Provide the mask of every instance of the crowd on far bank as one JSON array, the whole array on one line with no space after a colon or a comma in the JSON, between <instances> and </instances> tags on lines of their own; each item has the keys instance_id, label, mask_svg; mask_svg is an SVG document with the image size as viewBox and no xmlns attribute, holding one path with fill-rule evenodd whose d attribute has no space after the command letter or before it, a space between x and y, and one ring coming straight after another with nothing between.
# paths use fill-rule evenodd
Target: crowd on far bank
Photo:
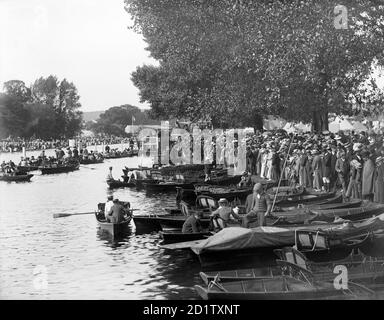
<instances>
[{"instance_id":1,"label":"crowd on far bank","mask_svg":"<svg viewBox=\"0 0 384 320\"><path fill-rule=\"evenodd\" d=\"M252 175L257 175L265 179L278 181L280 177L288 182L292 186L297 185L318 190L332 191L340 188L346 200L354 198L373 200L384 204L384 149L382 133L353 132L340 132L336 134L325 132L318 134L311 133L301 134L288 134L282 131L278 131L253 136L248 139L246 155L247 171Z\"/></svg>"},{"instance_id":2,"label":"crowd on far bank","mask_svg":"<svg viewBox=\"0 0 384 320\"><path fill-rule=\"evenodd\" d=\"M21 152L24 148L28 151L37 151L50 149L65 148L69 147L69 139L55 139L47 140L37 139L9 138L0 140L0 152ZM89 137L79 137L75 139L80 142L82 147L88 146L103 145L111 144L109 145L118 144L129 144L133 141L136 141L136 138L121 137L110 135L99 134L95 136Z\"/></svg>"}]
</instances>

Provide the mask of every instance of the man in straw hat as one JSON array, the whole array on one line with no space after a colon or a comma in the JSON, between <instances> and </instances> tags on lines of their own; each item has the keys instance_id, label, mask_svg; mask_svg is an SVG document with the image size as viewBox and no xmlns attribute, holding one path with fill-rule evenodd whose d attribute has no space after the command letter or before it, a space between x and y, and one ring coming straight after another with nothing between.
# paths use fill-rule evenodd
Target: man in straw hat
<instances>
[{"instance_id":1,"label":"man in straw hat","mask_svg":"<svg viewBox=\"0 0 384 320\"><path fill-rule=\"evenodd\" d=\"M265 216L271 213L272 204L271 200L268 194L266 194L261 183L256 183L253 189L253 194L249 195L246 200L246 210L247 214L243 217L243 226L248 228L250 223L257 218L260 226L266 226Z\"/></svg>"},{"instance_id":2,"label":"man in straw hat","mask_svg":"<svg viewBox=\"0 0 384 320\"><path fill-rule=\"evenodd\" d=\"M239 209L237 207L233 209L229 206L228 200L224 198L222 198L218 201L219 207L219 208L212 212L211 216L213 225L215 231L218 231L226 227L232 216L233 218L241 221L241 217L237 214Z\"/></svg>"}]
</instances>

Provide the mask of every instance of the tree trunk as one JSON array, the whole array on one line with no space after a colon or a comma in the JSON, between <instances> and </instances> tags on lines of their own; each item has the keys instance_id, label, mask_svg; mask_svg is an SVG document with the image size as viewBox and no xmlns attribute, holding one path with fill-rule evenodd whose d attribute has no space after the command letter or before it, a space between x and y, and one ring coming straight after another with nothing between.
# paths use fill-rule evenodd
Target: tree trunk
<instances>
[{"instance_id":1,"label":"tree trunk","mask_svg":"<svg viewBox=\"0 0 384 320\"><path fill-rule=\"evenodd\" d=\"M317 110L313 112L312 127L312 131L317 132L328 131L328 113L326 109L322 110Z\"/></svg>"}]
</instances>

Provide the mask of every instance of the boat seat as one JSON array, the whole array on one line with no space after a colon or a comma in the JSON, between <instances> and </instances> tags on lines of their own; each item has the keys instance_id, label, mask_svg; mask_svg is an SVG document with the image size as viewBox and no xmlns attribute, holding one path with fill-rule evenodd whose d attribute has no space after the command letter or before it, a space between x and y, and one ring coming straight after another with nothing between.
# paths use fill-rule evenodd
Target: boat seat
<instances>
[{"instance_id":1,"label":"boat seat","mask_svg":"<svg viewBox=\"0 0 384 320\"><path fill-rule=\"evenodd\" d=\"M299 266L307 270L311 271L309 260L305 257L306 256L294 248L292 247L284 247L284 248L276 250L273 251L276 253L280 260L286 261Z\"/></svg>"},{"instance_id":2,"label":"boat seat","mask_svg":"<svg viewBox=\"0 0 384 320\"><path fill-rule=\"evenodd\" d=\"M208 208L216 208L218 207L218 203L214 198L204 195L199 195L196 200L196 205L197 207Z\"/></svg>"},{"instance_id":3,"label":"boat seat","mask_svg":"<svg viewBox=\"0 0 384 320\"><path fill-rule=\"evenodd\" d=\"M296 249L302 252L308 251L325 250L329 250L329 240L327 236L324 232L320 231L297 230L295 232L295 245Z\"/></svg>"}]
</instances>

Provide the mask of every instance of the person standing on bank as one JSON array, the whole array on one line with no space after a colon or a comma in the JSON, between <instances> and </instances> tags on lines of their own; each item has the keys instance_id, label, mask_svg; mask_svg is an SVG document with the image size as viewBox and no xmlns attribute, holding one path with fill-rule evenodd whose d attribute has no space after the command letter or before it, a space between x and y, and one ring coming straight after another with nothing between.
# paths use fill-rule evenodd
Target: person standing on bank
<instances>
[{"instance_id":1,"label":"person standing on bank","mask_svg":"<svg viewBox=\"0 0 384 320\"><path fill-rule=\"evenodd\" d=\"M374 177L374 201L378 203L384 203L384 153L384 149L381 149L379 155L376 159L376 168Z\"/></svg>"},{"instance_id":2,"label":"person standing on bank","mask_svg":"<svg viewBox=\"0 0 384 320\"><path fill-rule=\"evenodd\" d=\"M342 191L345 198L346 195L347 189L347 175L349 174L348 170L348 166L345 153L344 151L341 151L339 157L336 162L335 169L338 175L338 178L342 187Z\"/></svg>"},{"instance_id":3,"label":"person standing on bank","mask_svg":"<svg viewBox=\"0 0 384 320\"><path fill-rule=\"evenodd\" d=\"M246 210L247 214L243 217L243 227L248 228L250 223L257 218L258 220L259 226L265 226L266 224L265 217L269 215L271 212L272 207L272 203L270 198L268 194L264 191L262 186L260 183L256 183L253 189L253 194L248 196L246 202Z\"/></svg>"},{"instance_id":4,"label":"person standing on bank","mask_svg":"<svg viewBox=\"0 0 384 320\"><path fill-rule=\"evenodd\" d=\"M365 151L362 155L362 157L364 161L362 177L362 198L368 200L373 201L373 189L374 175L375 167L373 162L368 151Z\"/></svg>"},{"instance_id":5,"label":"person standing on bank","mask_svg":"<svg viewBox=\"0 0 384 320\"><path fill-rule=\"evenodd\" d=\"M315 190L316 191L321 191L322 187L322 160L317 149L314 149L313 151L314 157L312 161L313 179L313 187Z\"/></svg>"}]
</instances>

